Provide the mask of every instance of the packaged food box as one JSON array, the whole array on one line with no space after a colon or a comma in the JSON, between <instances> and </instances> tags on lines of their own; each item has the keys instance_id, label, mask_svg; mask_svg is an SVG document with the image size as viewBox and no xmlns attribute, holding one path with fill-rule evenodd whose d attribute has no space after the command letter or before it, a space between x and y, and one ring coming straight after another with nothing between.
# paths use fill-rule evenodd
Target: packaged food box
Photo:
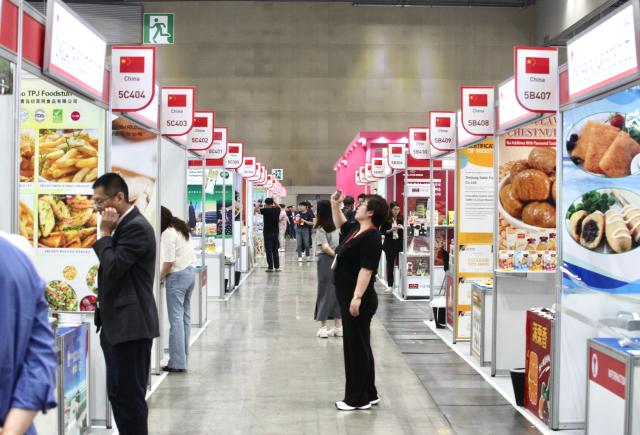
<instances>
[{"instance_id":1,"label":"packaged food box","mask_svg":"<svg viewBox=\"0 0 640 435\"><path fill-rule=\"evenodd\" d=\"M515 250L518 251L522 251L526 250L528 238L528 234L527 230L521 229L517 229L516 231Z\"/></svg>"},{"instance_id":2,"label":"packaged food box","mask_svg":"<svg viewBox=\"0 0 640 435\"><path fill-rule=\"evenodd\" d=\"M529 253L526 251L516 251L514 257L514 269L517 271L529 271Z\"/></svg>"},{"instance_id":3,"label":"packaged food box","mask_svg":"<svg viewBox=\"0 0 640 435\"><path fill-rule=\"evenodd\" d=\"M499 269L506 271L514 271L514 251L503 250L499 252Z\"/></svg>"},{"instance_id":4,"label":"packaged food box","mask_svg":"<svg viewBox=\"0 0 640 435\"><path fill-rule=\"evenodd\" d=\"M543 254L543 269L546 271L555 271L557 267L557 252L555 251L545 251Z\"/></svg>"},{"instance_id":5,"label":"packaged food box","mask_svg":"<svg viewBox=\"0 0 640 435\"><path fill-rule=\"evenodd\" d=\"M543 271L543 253L538 251L531 251L533 252L529 252L529 270L532 271Z\"/></svg>"}]
</instances>

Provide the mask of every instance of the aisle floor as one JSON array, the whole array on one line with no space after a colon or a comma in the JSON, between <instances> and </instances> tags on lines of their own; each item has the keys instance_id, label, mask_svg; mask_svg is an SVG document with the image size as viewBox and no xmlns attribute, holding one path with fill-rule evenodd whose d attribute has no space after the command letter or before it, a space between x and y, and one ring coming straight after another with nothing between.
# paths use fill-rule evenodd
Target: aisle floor
<instances>
[{"instance_id":1,"label":"aisle floor","mask_svg":"<svg viewBox=\"0 0 640 435\"><path fill-rule=\"evenodd\" d=\"M389 294L380 294L380 310L372 325L372 344L376 358L377 384L382 400L380 405L371 410L348 413L337 411L332 403L342 398L344 383L342 344L339 338L320 339L315 336L318 325L313 320L316 290L315 263L298 263L293 254L288 254L282 272L270 274L258 266L229 301L209 303L209 327L191 349L188 374L170 374L149 400L150 434L386 434L532 434L537 433L526 420L497 396L480 376L475 376L459 357L433 338L421 321L427 316L417 302L398 302Z\"/></svg>"}]
</instances>

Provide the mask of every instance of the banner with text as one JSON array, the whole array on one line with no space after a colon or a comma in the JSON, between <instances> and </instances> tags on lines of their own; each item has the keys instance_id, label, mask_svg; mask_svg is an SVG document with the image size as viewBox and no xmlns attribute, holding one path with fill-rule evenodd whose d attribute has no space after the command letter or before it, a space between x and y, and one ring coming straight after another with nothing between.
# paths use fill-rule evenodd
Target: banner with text
<instances>
[{"instance_id":1,"label":"banner with text","mask_svg":"<svg viewBox=\"0 0 640 435\"><path fill-rule=\"evenodd\" d=\"M558 103L558 52L556 48L542 47L515 47L515 75L516 97L520 105L531 112L549 113L557 111Z\"/></svg>"},{"instance_id":2,"label":"banner with text","mask_svg":"<svg viewBox=\"0 0 640 435\"><path fill-rule=\"evenodd\" d=\"M409 127L409 155L415 159L426 160L429 158L429 143L428 139L429 133L429 129L425 127Z\"/></svg>"},{"instance_id":3,"label":"banner with text","mask_svg":"<svg viewBox=\"0 0 640 435\"><path fill-rule=\"evenodd\" d=\"M224 169L237 169L242 165L243 161L243 144L238 142L229 142L227 146L227 150L226 154L224 158Z\"/></svg>"},{"instance_id":4,"label":"banner with text","mask_svg":"<svg viewBox=\"0 0 640 435\"><path fill-rule=\"evenodd\" d=\"M206 151L213 145L214 133L214 125L215 115L213 111L196 111L194 114L193 127L187 137L187 146L190 151Z\"/></svg>"},{"instance_id":5,"label":"banner with text","mask_svg":"<svg viewBox=\"0 0 640 435\"><path fill-rule=\"evenodd\" d=\"M255 157L243 157L243 163L237 171L243 178L247 178L251 177L255 174L256 170L256 161Z\"/></svg>"},{"instance_id":6,"label":"banner with text","mask_svg":"<svg viewBox=\"0 0 640 435\"><path fill-rule=\"evenodd\" d=\"M388 144L388 148L387 157L389 167L393 170L404 170L406 167L406 148L405 144Z\"/></svg>"},{"instance_id":7,"label":"banner with text","mask_svg":"<svg viewBox=\"0 0 640 435\"><path fill-rule=\"evenodd\" d=\"M429 114L429 131L430 155L432 158L454 150L456 142L456 112L432 111Z\"/></svg>"},{"instance_id":8,"label":"banner with text","mask_svg":"<svg viewBox=\"0 0 640 435\"><path fill-rule=\"evenodd\" d=\"M475 86L463 86L461 89L461 124L463 129L469 134L473 136L489 136L494 134L495 127L494 92L494 88L489 86L473 87Z\"/></svg>"}]
</instances>

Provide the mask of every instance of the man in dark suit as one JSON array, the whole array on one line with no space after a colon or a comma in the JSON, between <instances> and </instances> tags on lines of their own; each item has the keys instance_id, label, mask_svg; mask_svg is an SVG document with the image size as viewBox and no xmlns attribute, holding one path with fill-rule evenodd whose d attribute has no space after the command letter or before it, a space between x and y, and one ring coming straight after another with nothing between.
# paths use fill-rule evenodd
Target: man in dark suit
<instances>
[{"instance_id":1,"label":"man in dark suit","mask_svg":"<svg viewBox=\"0 0 640 435\"><path fill-rule=\"evenodd\" d=\"M120 435L147 435L148 408L145 399L149 373L152 339L159 336L158 314L153 292L156 256L155 232L149 223L136 207L129 204L127 184L119 174L107 173L96 180L93 185L95 206L101 217L98 241L92 246L99 259L100 265L98 276L98 307L95 318L106 363L108 395Z\"/></svg>"}]
</instances>

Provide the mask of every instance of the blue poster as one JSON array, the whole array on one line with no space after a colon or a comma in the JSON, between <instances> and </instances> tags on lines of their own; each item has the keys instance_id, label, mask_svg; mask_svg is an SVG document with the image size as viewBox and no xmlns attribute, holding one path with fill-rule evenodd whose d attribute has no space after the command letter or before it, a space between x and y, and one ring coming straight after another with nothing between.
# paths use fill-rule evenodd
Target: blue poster
<instances>
[{"instance_id":1,"label":"blue poster","mask_svg":"<svg viewBox=\"0 0 640 435\"><path fill-rule=\"evenodd\" d=\"M563 232L563 260L566 270L564 274L565 293L593 290L608 293L625 294L640 293L640 87L636 86L604 98L567 111L563 116L563 175L561 217Z\"/></svg>"},{"instance_id":2,"label":"blue poster","mask_svg":"<svg viewBox=\"0 0 640 435\"><path fill-rule=\"evenodd\" d=\"M62 336L63 343L62 352L64 404L64 435L80 435L86 432L89 428L88 387L89 378L88 363L88 342L89 332L87 323L78 326L58 328L57 335Z\"/></svg>"}]
</instances>

